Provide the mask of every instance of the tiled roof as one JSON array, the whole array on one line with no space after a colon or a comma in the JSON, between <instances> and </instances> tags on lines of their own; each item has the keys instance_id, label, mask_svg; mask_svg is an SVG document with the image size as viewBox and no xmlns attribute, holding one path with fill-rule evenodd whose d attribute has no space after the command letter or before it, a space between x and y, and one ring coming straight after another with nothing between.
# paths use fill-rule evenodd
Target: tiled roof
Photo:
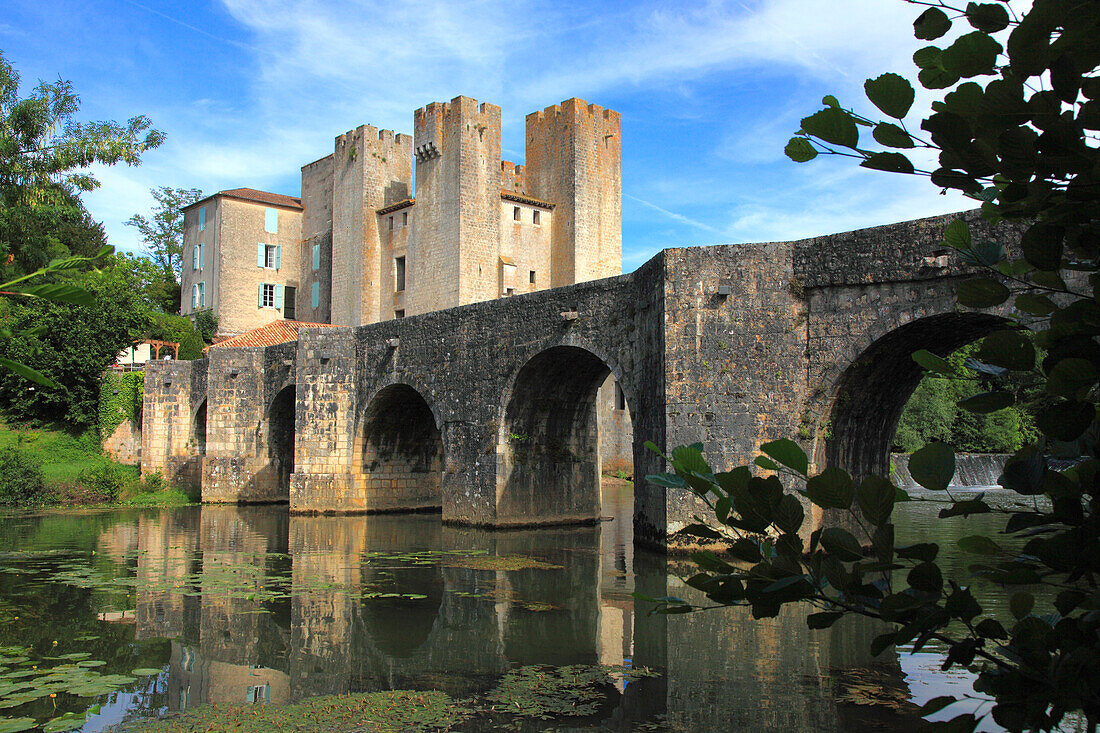
<instances>
[{"instance_id":1,"label":"tiled roof","mask_svg":"<svg viewBox=\"0 0 1100 733\"><path fill-rule=\"evenodd\" d=\"M183 208L190 208L219 196L302 210L302 206L300 198L248 188L237 188L217 192Z\"/></svg>"},{"instance_id":2,"label":"tiled roof","mask_svg":"<svg viewBox=\"0 0 1100 733\"><path fill-rule=\"evenodd\" d=\"M526 195L517 193L503 188L500 193L502 199L508 200L535 206L549 210L553 210L556 206L552 203L546 202Z\"/></svg>"},{"instance_id":3,"label":"tiled roof","mask_svg":"<svg viewBox=\"0 0 1100 733\"><path fill-rule=\"evenodd\" d=\"M257 328L247 331L214 344L210 348L233 347L266 347L297 340L299 329L305 327L332 327L333 324L305 322L290 320L278 320Z\"/></svg>"},{"instance_id":4,"label":"tiled roof","mask_svg":"<svg viewBox=\"0 0 1100 733\"><path fill-rule=\"evenodd\" d=\"M408 198L401 201L388 205L377 210L376 213L380 215L384 215L407 207L415 204L415 198Z\"/></svg>"}]
</instances>

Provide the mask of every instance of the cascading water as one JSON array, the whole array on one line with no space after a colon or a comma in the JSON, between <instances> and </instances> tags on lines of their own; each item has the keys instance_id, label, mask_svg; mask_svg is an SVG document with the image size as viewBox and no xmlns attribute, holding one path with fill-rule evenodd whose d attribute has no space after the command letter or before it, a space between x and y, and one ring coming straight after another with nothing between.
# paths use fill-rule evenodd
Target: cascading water
<instances>
[{"instance_id":1,"label":"cascading water","mask_svg":"<svg viewBox=\"0 0 1100 733\"><path fill-rule=\"evenodd\" d=\"M997 486L997 481L1010 454L956 454L956 471L951 483L951 487L982 487ZM894 482L902 489L918 488L918 484L911 477L908 467L909 454L891 454L891 462Z\"/></svg>"}]
</instances>

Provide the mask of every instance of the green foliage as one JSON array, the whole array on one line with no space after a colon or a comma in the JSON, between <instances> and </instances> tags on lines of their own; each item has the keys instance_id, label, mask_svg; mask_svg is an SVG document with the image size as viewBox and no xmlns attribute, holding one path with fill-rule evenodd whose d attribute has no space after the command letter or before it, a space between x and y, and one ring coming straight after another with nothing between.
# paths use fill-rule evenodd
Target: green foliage
<instances>
[{"instance_id":1,"label":"green foliage","mask_svg":"<svg viewBox=\"0 0 1100 733\"><path fill-rule=\"evenodd\" d=\"M83 470L78 476L78 481L81 485L109 502L113 502L119 498L120 492L127 481L127 475L118 465L111 462L105 461L93 468Z\"/></svg>"},{"instance_id":2,"label":"green foliage","mask_svg":"<svg viewBox=\"0 0 1100 733\"><path fill-rule=\"evenodd\" d=\"M202 358L202 351L205 345L201 334L197 331L189 318L185 316L177 316L160 313L153 313L152 318L152 324L146 333L147 338L177 342L180 344L178 356L179 360L192 360Z\"/></svg>"},{"instance_id":3,"label":"green foliage","mask_svg":"<svg viewBox=\"0 0 1100 733\"><path fill-rule=\"evenodd\" d=\"M98 417L98 428L101 439L105 439L113 433L117 427L126 420L140 425L144 382L144 372L131 372L123 373L105 372L100 387Z\"/></svg>"},{"instance_id":4,"label":"green foliage","mask_svg":"<svg viewBox=\"0 0 1100 733\"><path fill-rule=\"evenodd\" d=\"M140 231L154 262L158 267L164 280L178 285L180 281L183 251L183 231L184 219L182 209L202 199L202 191L198 189L185 189L162 186L149 190L156 202L151 218L138 214L133 215L126 223ZM176 302L165 311L171 313L179 312L178 287Z\"/></svg>"},{"instance_id":5,"label":"green foliage","mask_svg":"<svg viewBox=\"0 0 1100 733\"><path fill-rule=\"evenodd\" d=\"M18 273L33 271L55 258L75 254L91 255L100 248L102 231L88 219L79 199L79 193L95 189L99 184L87 170L90 165L138 164L142 153L159 145L164 138L145 117L134 117L124 125L112 121L88 123L75 120L80 104L70 82L60 80L51 84L41 82L24 98L20 98L20 77L11 64L0 54L0 260L11 262Z\"/></svg>"},{"instance_id":6,"label":"green foliage","mask_svg":"<svg viewBox=\"0 0 1100 733\"><path fill-rule=\"evenodd\" d=\"M960 307L997 307L1015 297L1015 323L989 336L963 365L920 351L913 358L940 381L965 380L975 391L924 399L927 424L905 427L985 442L1023 431L1020 421L1004 417L1025 402L1037 407L1039 434L1009 459L999 483L1019 499L993 506L981 496L950 501L940 518L1003 513L1007 521L998 539L972 534L959 543L976 561L965 578L947 577L937 561L937 543L895 546L891 508L908 497L884 478L869 476L858 484L838 466L806 476L805 456L768 449L753 464L777 473L758 477L749 465L715 473L701 455L701 446L680 447L665 458L674 472L647 477L651 485L690 491L710 507L709 523L688 526L683 533L729 543L725 551L694 554L699 572L685 581L717 605L749 605L755 618L775 616L789 602L818 606L806 621L811 628L826 628L848 613L883 621L885 631L870 642L873 654L907 643L918 653L933 639L947 648L944 670L960 665L976 671L975 690L993 704L927 727L935 731L974 730L985 716L1008 731L1055 730L1069 712L1082 713L1089 731L1100 728L1100 524L1095 515L1100 464L1096 403L1100 400L1100 157L1096 131L1100 129L1100 3L1035 0L1023 14L1009 2L955 6L940 1L910 0L925 8L913 25L916 38L932 41L956 31L954 37L913 54L922 87L946 90L916 132L905 124L912 87L892 73L867 82L869 102L901 124L865 117L827 96L822 110L806 118L786 149L790 158L801 163L825 154L853 157L866 167L927 176L936 187L957 189L981 202L982 217L990 222L1013 221L1024 231L1020 251L1010 256L998 242L975 241L965 221L951 222L943 238L965 264L986 270L985 276L962 283L957 294ZM912 454L909 473L926 489L943 491L954 472L954 452L945 442L932 442ZM939 167L920 169L904 154L879 151L859 136L859 128L888 126L874 141L888 147L904 147L903 132L920 151L935 152ZM990 583L1008 597L1015 621L1007 626L968 589L972 582ZM803 531L805 514L794 511L778 477L823 512L826 526ZM1054 598L1055 614L1036 615L1033 597L1018 586L1036 586ZM651 599L666 614L696 610L678 597ZM1055 470L1049 459L1056 455L1085 458L1071 469ZM942 710L957 700L944 695L923 706L925 716ZM977 390L981 380L1001 376L1002 385ZM928 436L903 435L902 440L916 443Z\"/></svg>"},{"instance_id":7,"label":"green foliage","mask_svg":"<svg viewBox=\"0 0 1100 733\"><path fill-rule=\"evenodd\" d=\"M895 449L908 454L933 441L945 442L959 451L985 453L1012 453L1038 437L1033 412L1041 407L1038 392L1008 374L993 375L972 370L966 366L969 360L981 357L984 342L980 341L955 351L945 360L925 352L913 358L931 372L924 376L910 398L899 420L894 439Z\"/></svg>"},{"instance_id":8,"label":"green foliage","mask_svg":"<svg viewBox=\"0 0 1100 733\"><path fill-rule=\"evenodd\" d=\"M41 503L47 499L41 463L36 457L10 446L0 448L0 506L29 506Z\"/></svg>"},{"instance_id":9,"label":"green foliage","mask_svg":"<svg viewBox=\"0 0 1100 733\"><path fill-rule=\"evenodd\" d=\"M208 344L212 343L218 327L218 318L210 309L197 311L193 317L194 329L200 334L204 342Z\"/></svg>"}]
</instances>

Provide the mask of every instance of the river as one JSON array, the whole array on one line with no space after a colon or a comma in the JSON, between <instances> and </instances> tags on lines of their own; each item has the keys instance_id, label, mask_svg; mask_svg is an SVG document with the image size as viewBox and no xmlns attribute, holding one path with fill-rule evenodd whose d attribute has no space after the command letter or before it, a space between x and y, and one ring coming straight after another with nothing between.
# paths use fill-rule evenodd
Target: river
<instances>
[{"instance_id":1,"label":"river","mask_svg":"<svg viewBox=\"0 0 1100 733\"><path fill-rule=\"evenodd\" d=\"M804 609L788 608L776 619L753 621L739 608L679 616L654 616L631 594L691 596L679 578L692 570L684 560L634 550L631 534L632 489L623 481L604 486L603 513L611 518L598 526L501 532L443 526L438 515L290 516L285 507L202 506L167 510L50 512L0 517L0 644L8 650L0 665L0 715L44 720L66 712L81 716L95 703L81 730L94 733L126 720L214 703L287 703L322 694L398 689L443 690L456 699L485 693L508 671L531 665L615 665L597 708L584 717L514 722L516 730L833 731L913 729L917 705L937 695L969 690L969 672L940 673L941 650L933 647L914 655L902 649L871 660L866 647L877 629L856 619L823 632L806 629ZM947 577L966 577L967 558L954 544L959 537L997 530L996 515L938 520L939 503L920 501L900 506L896 515L898 544L934 539ZM55 698L11 688L11 670L66 661L114 685L114 691L58 686ZM1008 612L977 585L978 599L1007 616ZM644 667L660 674L637 679L629 670Z\"/></svg>"}]
</instances>

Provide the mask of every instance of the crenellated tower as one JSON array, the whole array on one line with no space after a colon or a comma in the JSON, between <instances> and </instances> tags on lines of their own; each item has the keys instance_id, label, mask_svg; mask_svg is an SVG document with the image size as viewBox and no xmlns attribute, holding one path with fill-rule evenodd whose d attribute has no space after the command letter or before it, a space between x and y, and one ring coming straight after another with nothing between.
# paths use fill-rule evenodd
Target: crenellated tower
<instances>
[{"instance_id":1,"label":"crenellated tower","mask_svg":"<svg viewBox=\"0 0 1100 733\"><path fill-rule=\"evenodd\" d=\"M530 196L556 204L551 241L552 287L622 274L621 191L621 148L620 113L573 98L526 116L526 184Z\"/></svg>"},{"instance_id":2,"label":"crenellated tower","mask_svg":"<svg viewBox=\"0 0 1100 733\"><path fill-rule=\"evenodd\" d=\"M409 277L407 306L409 315L499 297L496 286L500 246L501 168L501 113L499 107L460 95L447 103L432 103L414 112L414 148L416 159L416 207L410 237L408 269Z\"/></svg>"},{"instance_id":3,"label":"crenellated tower","mask_svg":"<svg viewBox=\"0 0 1100 733\"><path fill-rule=\"evenodd\" d=\"M410 136L365 125L336 137L333 158L331 288L331 322L340 325L358 325L392 318L392 313L381 311L380 289L390 286L382 271L382 234L377 209L409 198L412 186L411 164L413 141Z\"/></svg>"}]
</instances>

